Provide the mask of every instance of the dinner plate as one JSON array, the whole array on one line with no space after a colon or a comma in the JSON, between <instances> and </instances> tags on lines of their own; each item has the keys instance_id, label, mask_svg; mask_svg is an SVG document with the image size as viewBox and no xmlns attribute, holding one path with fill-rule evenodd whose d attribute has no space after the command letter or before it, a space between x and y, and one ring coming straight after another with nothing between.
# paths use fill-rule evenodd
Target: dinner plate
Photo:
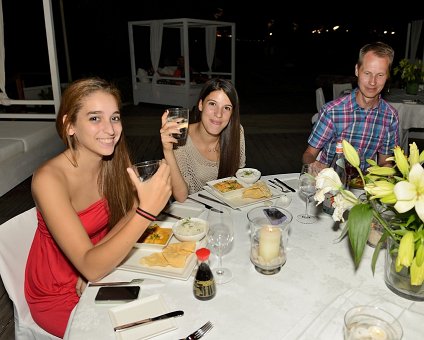
<instances>
[{"instance_id":1,"label":"dinner plate","mask_svg":"<svg viewBox=\"0 0 424 340\"><path fill-rule=\"evenodd\" d=\"M216 180L210 181L206 183L209 188L214 192L221 197L229 198L236 197L241 195L244 189L245 189L251 186L239 180L235 177L226 177L228 178L223 178ZM235 181L243 187L239 189L236 189L225 192L222 192L215 187L214 185L226 181Z\"/></svg>"},{"instance_id":2,"label":"dinner plate","mask_svg":"<svg viewBox=\"0 0 424 340\"><path fill-rule=\"evenodd\" d=\"M261 202L272 200L280 196L284 193L280 190L278 190L268 186L272 194L272 197L266 197L257 199L251 198L242 198L242 192L234 196L226 197L220 194L215 190L211 189L208 185L203 188L209 193L213 195L220 200L228 204L231 208L235 209L240 208L251 205ZM247 186L247 188L249 187L251 186Z\"/></svg>"},{"instance_id":3,"label":"dinner plate","mask_svg":"<svg viewBox=\"0 0 424 340\"><path fill-rule=\"evenodd\" d=\"M143 257L148 256L155 252L163 250L161 249L133 248L124 260L122 264L117 268L120 269L143 273L166 277L173 278L181 280L187 280L190 276L197 262L197 259L195 253L191 254L186 260L186 264L183 268L179 268L168 266L164 267L156 266L149 267L140 263L140 259ZM196 243L196 249L203 247L206 243L206 238L203 238L202 240ZM170 243L178 243L179 241L173 236Z\"/></svg>"},{"instance_id":4,"label":"dinner plate","mask_svg":"<svg viewBox=\"0 0 424 340\"><path fill-rule=\"evenodd\" d=\"M162 295L157 294L151 296L109 309L109 314L113 327L140 320L147 318L154 317L171 311ZM168 318L170 319L159 320L154 322L120 331L115 333L117 339L122 340L144 339L148 339L161 334L177 329L177 324L175 318Z\"/></svg>"},{"instance_id":5,"label":"dinner plate","mask_svg":"<svg viewBox=\"0 0 424 340\"><path fill-rule=\"evenodd\" d=\"M173 222L155 221L150 224L151 225L157 225L161 228L171 229L171 233L169 237L166 241L165 243L156 243L158 244L151 243L139 242L135 243L134 247L136 248L147 249L157 249L161 250L162 249L168 245L173 236L172 230Z\"/></svg>"}]
</instances>

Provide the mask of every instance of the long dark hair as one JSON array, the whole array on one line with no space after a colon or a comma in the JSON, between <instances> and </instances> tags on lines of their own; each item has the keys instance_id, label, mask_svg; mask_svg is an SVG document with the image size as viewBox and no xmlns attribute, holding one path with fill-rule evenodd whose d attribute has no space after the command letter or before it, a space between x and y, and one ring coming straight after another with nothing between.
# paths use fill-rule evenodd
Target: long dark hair
<instances>
[{"instance_id":1,"label":"long dark hair","mask_svg":"<svg viewBox=\"0 0 424 340\"><path fill-rule=\"evenodd\" d=\"M111 156L103 157L98 181L99 191L103 197L107 200L109 208L109 226L112 227L132 208L136 198L132 183L130 179L127 175L126 168L130 166L131 162L123 130L120 139L116 145L114 152ZM66 89L63 94L58 114L56 120L56 129L60 137L70 151L73 166L78 167L76 156L78 146L78 142L75 137L68 134L69 127L76 122L79 113L83 104L83 100L88 96L98 91L108 93L114 97L119 108L121 105L121 96L118 88L105 80L99 78L93 77L78 80L70 84Z\"/></svg>"},{"instance_id":2,"label":"long dark hair","mask_svg":"<svg viewBox=\"0 0 424 340\"><path fill-rule=\"evenodd\" d=\"M230 120L226 128L221 133L219 139L220 150L219 157L219 165L218 178L233 176L240 166L240 124L239 101L238 95L234 85L230 80L215 78L207 81L201 90L198 102L203 101L211 92L221 90L227 95L231 102L233 109ZM200 122L202 113L196 104L194 111L194 115L193 122Z\"/></svg>"}]
</instances>

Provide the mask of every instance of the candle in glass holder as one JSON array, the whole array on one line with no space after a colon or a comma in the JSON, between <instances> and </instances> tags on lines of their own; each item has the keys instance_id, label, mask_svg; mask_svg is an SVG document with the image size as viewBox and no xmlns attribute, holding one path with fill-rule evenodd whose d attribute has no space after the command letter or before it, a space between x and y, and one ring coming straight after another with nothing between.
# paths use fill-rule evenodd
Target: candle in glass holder
<instances>
[{"instance_id":1,"label":"candle in glass holder","mask_svg":"<svg viewBox=\"0 0 424 340\"><path fill-rule=\"evenodd\" d=\"M266 225L261 228L259 235L259 256L263 258L265 261L269 262L280 255L281 229L268 225Z\"/></svg>"}]
</instances>

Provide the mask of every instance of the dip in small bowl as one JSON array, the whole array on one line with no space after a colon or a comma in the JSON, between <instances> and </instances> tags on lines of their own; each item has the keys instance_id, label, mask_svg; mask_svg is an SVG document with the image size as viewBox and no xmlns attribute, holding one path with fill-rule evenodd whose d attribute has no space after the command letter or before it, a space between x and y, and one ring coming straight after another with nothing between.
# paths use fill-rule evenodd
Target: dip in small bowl
<instances>
[{"instance_id":1,"label":"dip in small bowl","mask_svg":"<svg viewBox=\"0 0 424 340\"><path fill-rule=\"evenodd\" d=\"M236 177L241 181L247 184L253 184L258 181L261 176L261 172L258 170L254 168L240 168L236 173Z\"/></svg>"},{"instance_id":2,"label":"dip in small bowl","mask_svg":"<svg viewBox=\"0 0 424 340\"><path fill-rule=\"evenodd\" d=\"M173 231L174 235L178 240L183 242L190 241L198 241L202 239L206 234L208 230L208 222L202 219L193 217L187 217L189 218L184 218L176 222L173 226Z\"/></svg>"}]
</instances>

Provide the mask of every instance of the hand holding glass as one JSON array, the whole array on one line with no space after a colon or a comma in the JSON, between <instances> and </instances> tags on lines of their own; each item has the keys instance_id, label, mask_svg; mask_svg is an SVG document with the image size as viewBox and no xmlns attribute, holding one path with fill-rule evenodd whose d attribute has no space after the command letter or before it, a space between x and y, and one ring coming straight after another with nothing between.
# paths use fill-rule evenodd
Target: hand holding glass
<instances>
[{"instance_id":1,"label":"hand holding glass","mask_svg":"<svg viewBox=\"0 0 424 340\"><path fill-rule=\"evenodd\" d=\"M134 171L137 176L141 181L145 181L152 177L156 172L158 169L160 165L161 160L148 160L150 161L145 161L132 165L132 167Z\"/></svg>"},{"instance_id":2,"label":"hand holding glass","mask_svg":"<svg viewBox=\"0 0 424 340\"><path fill-rule=\"evenodd\" d=\"M180 133L173 133L172 135L175 139L180 140L185 140L187 136L189 117L189 109L185 108L167 108L168 112L167 121L170 122L177 122L180 130Z\"/></svg>"},{"instance_id":3,"label":"hand holding glass","mask_svg":"<svg viewBox=\"0 0 424 340\"><path fill-rule=\"evenodd\" d=\"M310 164L304 164L300 173L299 182L299 186L300 192L306 196L306 206L305 213L297 216L297 220L302 223L306 224L310 224L316 222L317 218L315 216L309 215L308 210L309 201L311 197L315 194L316 190L316 182L315 178L311 173Z\"/></svg>"}]
</instances>

